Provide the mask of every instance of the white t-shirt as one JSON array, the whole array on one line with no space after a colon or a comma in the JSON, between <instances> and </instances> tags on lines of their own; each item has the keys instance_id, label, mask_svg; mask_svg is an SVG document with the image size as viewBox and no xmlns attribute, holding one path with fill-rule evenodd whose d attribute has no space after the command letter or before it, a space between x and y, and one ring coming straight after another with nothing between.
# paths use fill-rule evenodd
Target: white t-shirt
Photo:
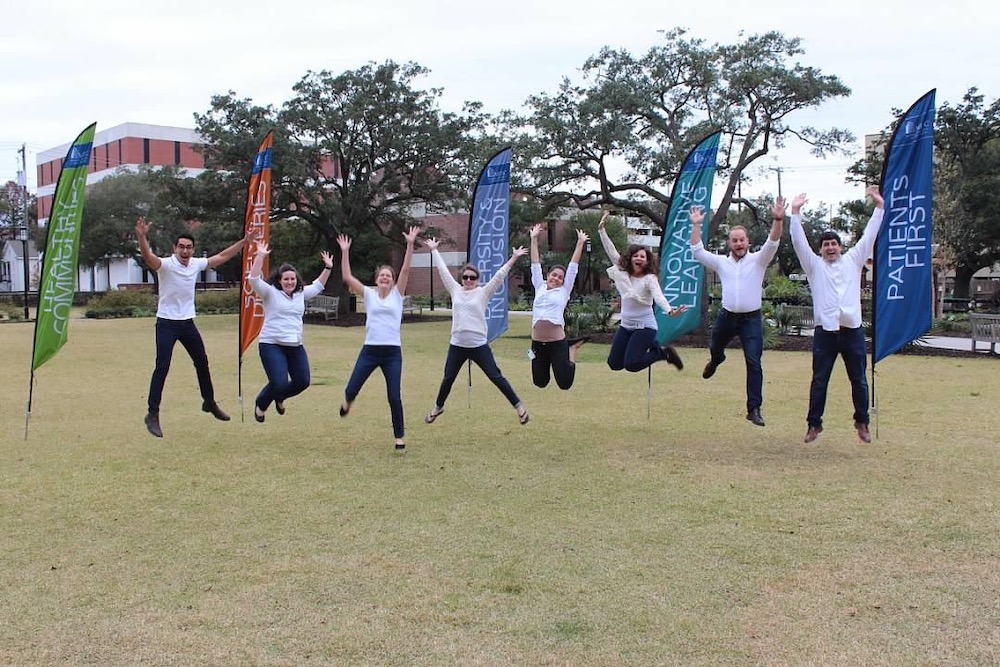
<instances>
[{"instance_id":1,"label":"white t-shirt","mask_svg":"<svg viewBox=\"0 0 1000 667\"><path fill-rule=\"evenodd\" d=\"M195 318L195 290L200 272L208 269L208 259L192 257L187 266L181 264L175 255L161 258L161 265L157 272L159 283L159 292L156 317L170 320L186 320Z\"/></svg>"},{"instance_id":2,"label":"white t-shirt","mask_svg":"<svg viewBox=\"0 0 1000 667\"><path fill-rule=\"evenodd\" d=\"M249 282L260 298L264 308L264 322L259 335L259 341L265 343L295 346L303 344L303 318L306 301L323 292L324 285L317 280L289 296L285 292L259 277L249 277Z\"/></svg>"},{"instance_id":3,"label":"white t-shirt","mask_svg":"<svg viewBox=\"0 0 1000 667\"><path fill-rule=\"evenodd\" d=\"M401 346L402 296L394 285L385 299L380 298L377 287L366 286L364 290L364 302L366 313L366 333L364 345L373 345Z\"/></svg>"},{"instance_id":4,"label":"white t-shirt","mask_svg":"<svg viewBox=\"0 0 1000 667\"><path fill-rule=\"evenodd\" d=\"M535 293L533 304L532 325L541 320L545 320L557 325L565 326L564 312L571 295L572 288L578 271L578 263L570 262L565 271L563 286L550 290L542 273L541 265L537 263L531 263L531 275Z\"/></svg>"}]
</instances>

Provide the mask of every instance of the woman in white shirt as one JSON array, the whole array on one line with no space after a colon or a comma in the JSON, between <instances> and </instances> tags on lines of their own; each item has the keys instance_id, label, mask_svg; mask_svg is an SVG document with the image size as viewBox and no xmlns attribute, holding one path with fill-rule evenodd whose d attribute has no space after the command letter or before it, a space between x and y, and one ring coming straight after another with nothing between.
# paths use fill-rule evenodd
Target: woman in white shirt
<instances>
[{"instance_id":1,"label":"woman in white shirt","mask_svg":"<svg viewBox=\"0 0 1000 667\"><path fill-rule=\"evenodd\" d=\"M606 211L598 225L599 234L612 265L606 271L621 296L620 325L613 339L607 362L611 369L638 372L658 361L664 360L680 369L684 366L676 351L670 346L662 347L655 341L658 329L652 306L654 303L670 316L677 316L686 311L686 305L674 309L665 298L659 282L656 259L648 249L636 244L629 245L624 255L620 255L606 232L605 224L610 212Z\"/></svg>"},{"instance_id":2,"label":"woman in white shirt","mask_svg":"<svg viewBox=\"0 0 1000 667\"><path fill-rule=\"evenodd\" d=\"M437 249L439 245L438 239L431 238L423 241L431 251L433 260L445 287L452 299L452 322L451 337L442 380L434 406L424 419L427 424L433 423L442 412L455 380L465 362L471 360L477 364L491 382L499 389L514 408L522 425L530 421L527 410L497 365L488 342L488 330L485 313L489 301L495 292L502 286L515 262L528 251L521 247L515 248L510 259L498 270L486 285L479 286L479 268L467 263L461 270L461 283L455 280Z\"/></svg>"},{"instance_id":3,"label":"woman in white shirt","mask_svg":"<svg viewBox=\"0 0 1000 667\"><path fill-rule=\"evenodd\" d=\"M268 381L255 399L255 421L264 422L267 409L273 401L278 415L285 414L284 401L303 392L310 385L311 379L308 357L303 344L303 318L306 301L322 292L332 269L333 258L326 250L319 253L325 267L313 283L304 286L297 270L290 264L282 264L268 282L261 275L262 263L271 250L266 242L260 241L257 245L254 261L247 278L260 299L264 310L264 322L258 338L259 353Z\"/></svg>"},{"instance_id":4,"label":"woman in white shirt","mask_svg":"<svg viewBox=\"0 0 1000 667\"><path fill-rule=\"evenodd\" d=\"M340 417L346 416L366 381L376 368L380 368L385 379L395 441L395 450L405 450L403 407L401 397L401 374L402 368L401 339L402 303L407 284L418 227L413 226L404 234L406 249L402 265L397 278L389 265L378 266L375 277L376 287L366 286L351 274L349 252L352 242L351 238L342 234L337 239L342 258L342 278L352 292L363 297L366 316L366 331L365 340L345 390L345 398L340 408Z\"/></svg>"},{"instance_id":5,"label":"woman in white shirt","mask_svg":"<svg viewBox=\"0 0 1000 667\"><path fill-rule=\"evenodd\" d=\"M588 235L581 230L577 229L577 243L568 267L557 265L551 267L547 275L543 277L538 248L538 238L542 230L542 224L537 224L530 229L531 275L535 293L532 312L532 329L531 364L533 383L540 388L547 387L553 375L560 389L568 390L574 382L576 356L580 347L588 341L588 337L570 340L566 339L564 313L572 292L584 246L589 239Z\"/></svg>"}]
</instances>

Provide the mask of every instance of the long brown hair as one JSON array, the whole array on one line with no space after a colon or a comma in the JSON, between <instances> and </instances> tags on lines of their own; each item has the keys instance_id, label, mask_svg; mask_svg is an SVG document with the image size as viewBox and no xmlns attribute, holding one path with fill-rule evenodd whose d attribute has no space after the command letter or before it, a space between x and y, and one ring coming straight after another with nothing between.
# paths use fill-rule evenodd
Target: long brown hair
<instances>
[{"instance_id":1,"label":"long brown hair","mask_svg":"<svg viewBox=\"0 0 1000 667\"><path fill-rule=\"evenodd\" d=\"M634 255L639 251L645 251L647 257L647 261L643 275L654 274L658 274L658 265L657 258L648 247L637 244L630 244L620 256L618 264L618 267L630 275L632 275L632 267L631 262Z\"/></svg>"}]
</instances>

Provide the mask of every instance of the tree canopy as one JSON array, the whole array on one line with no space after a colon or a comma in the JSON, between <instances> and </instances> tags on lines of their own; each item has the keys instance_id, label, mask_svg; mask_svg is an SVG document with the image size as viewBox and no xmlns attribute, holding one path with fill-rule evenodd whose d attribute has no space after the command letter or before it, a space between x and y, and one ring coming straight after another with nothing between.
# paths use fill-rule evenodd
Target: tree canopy
<instances>
[{"instance_id":1,"label":"tree canopy","mask_svg":"<svg viewBox=\"0 0 1000 667\"><path fill-rule=\"evenodd\" d=\"M751 164L792 138L808 143L817 156L837 151L854 137L840 128L819 129L795 124L794 113L849 94L849 89L837 78L795 60L804 53L800 40L774 32L743 37L732 45L708 45L701 39L689 39L681 28L664 33L664 42L638 58L625 50L605 48L582 65L582 83L564 78L555 93L540 93L527 99L528 113L517 118L517 155L522 156L523 178L518 188L554 206L572 204L582 208L611 207L644 217L659 227L670 200L669 190L689 149L716 128L725 132L720 153L720 170L726 179L721 202L712 219L712 231L718 228L736 197L737 186Z\"/></svg>"}]
</instances>

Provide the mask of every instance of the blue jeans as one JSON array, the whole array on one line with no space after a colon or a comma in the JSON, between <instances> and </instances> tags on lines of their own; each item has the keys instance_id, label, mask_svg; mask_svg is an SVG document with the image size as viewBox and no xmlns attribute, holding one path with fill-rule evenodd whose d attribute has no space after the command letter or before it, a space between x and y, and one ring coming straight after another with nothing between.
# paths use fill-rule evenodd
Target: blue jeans
<instances>
[{"instance_id":1,"label":"blue jeans","mask_svg":"<svg viewBox=\"0 0 1000 667\"><path fill-rule=\"evenodd\" d=\"M259 353L268 381L256 398L255 405L265 412L273 401L282 401L301 393L310 385L311 379L309 363L307 353L302 345L285 345L260 342Z\"/></svg>"},{"instance_id":2,"label":"blue jeans","mask_svg":"<svg viewBox=\"0 0 1000 667\"><path fill-rule=\"evenodd\" d=\"M568 390L574 382L576 366L569 358L569 345L567 339L549 342L533 341L531 346L534 356L531 362L532 377L534 385L541 388L547 387L553 375L560 389Z\"/></svg>"},{"instance_id":3,"label":"blue jeans","mask_svg":"<svg viewBox=\"0 0 1000 667\"><path fill-rule=\"evenodd\" d=\"M749 313L734 313L720 308L719 312L711 333L710 351L712 364L719 365L726 359L725 348L734 337L740 337L746 368L746 378L747 412L761 408L763 377L762 368L763 334L762 317L759 310Z\"/></svg>"},{"instance_id":4,"label":"blue jeans","mask_svg":"<svg viewBox=\"0 0 1000 667\"><path fill-rule=\"evenodd\" d=\"M401 347L390 345L363 345L345 390L345 398L350 403L356 399L366 381L376 368L380 368L385 379L387 396L390 407L394 436L398 438L404 438L404 420L401 396L401 382L402 360Z\"/></svg>"},{"instance_id":5,"label":"blue jeans","mask_svg":"<svg viewBox=\"0 0 1000 667\"><path fill-rule=\"evenodd\" d=\"M663 359L661 352L655 341L658 330L651 328L629 329L619 326L613 339L607 361L609 367L615 371L624 369L630 372L638 372Z\"/></svg>"},{"instance_id":6,"label":"blue jeans","mask_svg":"<svg viewBox=\"0 0 1000 667\"><path fill-rule=\"evenodd\" d=\"M166 379L170 368L173 349L176 342L180 342L194 363L201 395L204 402L214 402L214 391L210 374L208 358L202 338L193 319L183 320L173 320L157 318L155 328L156 359L154 371L151 378L148 396L148 408L150 412L158 412Z\"/></svg>"},{"instance_id":7,"label":"blue jeans","mask_svg":"<svg viewBox=\"0 0 1000 667\"><path fill-rule=\"evenodd\" d=\"M838 354L842 356L851 384L855 423L869 424L868 402L869 396L866 374L866 344L863 328L842 328L838 331L826 331L816 326L813 342L813 350L812 377L807 422L809 426L821 427L826 400L829 380Z\"/></svg>"},{"instance_id":8,"label":"blue jeans","mask_svg":"<svg viewBox=\"0 0 1000 667\"><path fill-rule=\"evenodd\" d=\"M445 364L444 374L436 400L436 407L443 408L463 364L468 360L475 362L488 378L503 394L512 406L517 406L520 400L507 379L503 375L496 363L491 349L488 344L473 348L467 348L454 345L449 346Z\"/></svg>"}]
</instances>

